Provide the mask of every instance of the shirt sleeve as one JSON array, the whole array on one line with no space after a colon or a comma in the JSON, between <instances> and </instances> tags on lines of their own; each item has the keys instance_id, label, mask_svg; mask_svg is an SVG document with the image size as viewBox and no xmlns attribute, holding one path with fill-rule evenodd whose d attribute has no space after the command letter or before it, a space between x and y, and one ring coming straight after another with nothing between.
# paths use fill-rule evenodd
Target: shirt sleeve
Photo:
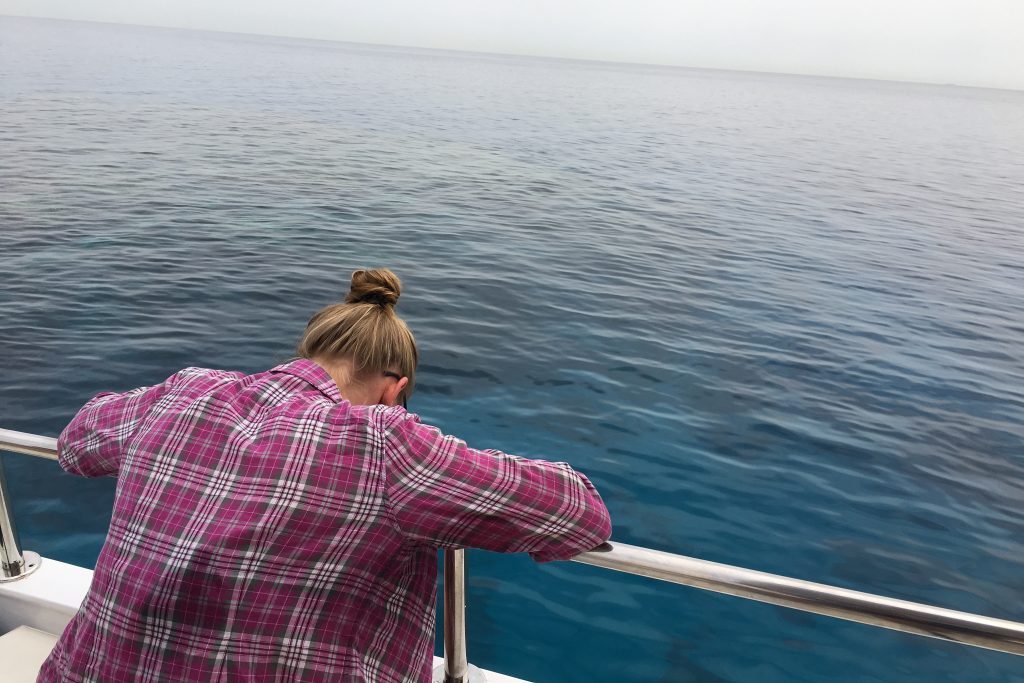
<instances>
[{"instance_id":1,"label":"shirt sleeve","mask_svg":"<svg viewBox=\"0 0 1024 683\"><path fill-rule=\"evenodd\" d=\"M501 552L528 552L536 562L565 560L600 545L611 536L610 513L590 480L566 463L524 458L494 450L476 450L454 437L442 434L436 427L420 424L416 415L404 412L383 434L388 476L390 507L403 533L412 540L448 548L471 547Z\"/></svg>"},{"instance_id":2,"label":"shirt sleeve","mask_svg":"<svg viewBox=\"0 0 1024 683\"><path fill-rule=\"evenodd\" d=\"M160 384L141 387L121 393L106 391L94 395L78 412L57 438L58 463L65 470L73 474L88 477L118 474L123 450L153 406L172 386L181 373L176 373Z\"/></svg>"}]
</instances>

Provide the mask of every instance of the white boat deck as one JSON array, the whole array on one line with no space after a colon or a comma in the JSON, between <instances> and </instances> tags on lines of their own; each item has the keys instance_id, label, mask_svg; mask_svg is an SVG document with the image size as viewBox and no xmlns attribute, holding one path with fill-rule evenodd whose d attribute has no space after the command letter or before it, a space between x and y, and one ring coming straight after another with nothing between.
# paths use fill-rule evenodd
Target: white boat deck
<instances>
[{"instance_id":1,"label":"white boat deck","mask_svg":"<svg viewBox=\"0 0 1024 683\"><path fill-rule=\"evenodd\" d=\"M37 571L23 579L0 584L0 662L4 662L3 683L34 683L40 666L55 644L57 637L77 611L88 590L92 577L92 570L45 558ZM482 670L486 683L528 683L522 680L494 672ZM435 670L444 663L440 657L434 657Z\"/></svg>"},{"instance_id":2,"label":"white boat deck","mask_svg":"<svg viewBox=\"0 0 1024 683\"><path fill-rule=\"evenodd\" d=\"M8 683L34 683L41 666L57 641L57 636L28 626L20 626L15 629L0 636L0 662L4 662L3 682Z\"/></svg>"}]
</instances>

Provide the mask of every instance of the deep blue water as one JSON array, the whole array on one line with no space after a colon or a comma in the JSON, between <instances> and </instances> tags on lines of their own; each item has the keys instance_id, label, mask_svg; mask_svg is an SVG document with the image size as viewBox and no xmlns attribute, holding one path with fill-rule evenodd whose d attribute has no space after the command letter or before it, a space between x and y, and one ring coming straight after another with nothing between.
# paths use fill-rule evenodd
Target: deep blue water
<instances>
[{"instance_id":1,"label":"deep blue water","mask_svg":"<svg viewBox=\"0 0 1024 683\"><path fill-rule=\"evenodd\" d=\"M2 427L55 436L91 394L155 383L189 364L257 372L288 358L311 312L344 296L350 271L359 266L392 266L406 284L400 305L424 352L413 411L474 446L570 462L594 480L612 512L615 540L998 617L1024 617L1024 92L518 58L93 24L0 18L0 330ZM469 658L478 665L537 681L1024 681L1024 659L876 629L570 563L536 565L527 557L469 551ZM88 481L59 473L53 463L9 455L4 456L23 542L46 556L92 566L109 522L114 481Z\"/></svg>"}]
</instances>

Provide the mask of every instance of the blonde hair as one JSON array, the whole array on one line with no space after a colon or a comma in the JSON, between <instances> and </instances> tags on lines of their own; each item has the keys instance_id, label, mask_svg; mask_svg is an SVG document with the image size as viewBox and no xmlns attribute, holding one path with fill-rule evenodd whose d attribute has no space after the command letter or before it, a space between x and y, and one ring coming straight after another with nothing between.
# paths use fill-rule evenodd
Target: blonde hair
<instances>
[{"instance_id":1,"label":"blonde hair","mask_svg":"<svg viewBox=\"0 0 1024 683\"><path fill-rule=\"evenodd\" d=\"M415 381L415 372L418 362L418 351L413 335L405 323L393 310L401 292L401 281L390 269L382 268L369 270L355 270L352 275L350 290L344 302L328 305L312 316L296 349L297 356L308 359L323 358L329 362L344 359L351 361L357 377L366 377L387 371L396 366L400 375L409 377L409 382L403 392L403 399L411 395Z\"/></svg>"}]
</instances>

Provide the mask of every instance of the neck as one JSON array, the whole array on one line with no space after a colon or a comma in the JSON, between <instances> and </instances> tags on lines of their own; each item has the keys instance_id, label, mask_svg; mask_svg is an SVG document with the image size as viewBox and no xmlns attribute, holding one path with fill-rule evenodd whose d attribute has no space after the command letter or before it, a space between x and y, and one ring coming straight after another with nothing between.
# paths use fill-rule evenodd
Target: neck
<instances>
[{"instance_id":1,"label":"neck","mask_svg":"<svg viewBox=\"0 0 1024 683\"><path fill-rule=\"evenodd\" d=\"M365 386L356 380L351 361L347 359L341 359L334 361L328 361L320 357L311 359L323 368L334 380L342 397L354 405L363 405L375 402L374 397L370 396Z\"/></svg>"}]
</instances>

